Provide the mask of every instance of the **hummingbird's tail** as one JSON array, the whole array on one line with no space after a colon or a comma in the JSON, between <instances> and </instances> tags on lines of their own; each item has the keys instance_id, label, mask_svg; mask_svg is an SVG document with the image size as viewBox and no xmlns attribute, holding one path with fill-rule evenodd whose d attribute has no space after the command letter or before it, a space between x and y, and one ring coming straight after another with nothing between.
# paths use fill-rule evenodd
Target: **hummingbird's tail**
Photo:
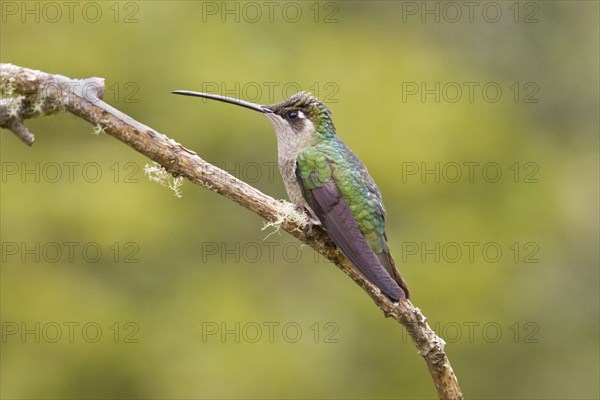
<instances>
[{"instance_id":1,"label":"hummingbird's tail","mask_svg":"<svg viewBox=\"0 0 600 400\"><path fill-rule=\"evenodd\" d=\"M395 265L395 262L391 254L387 248L381 253L377 254L377 256L382 265L388 272L404 292L407 300L410 297L409 290L405 281L404 281Z\"/></svg>"}]
</instances>

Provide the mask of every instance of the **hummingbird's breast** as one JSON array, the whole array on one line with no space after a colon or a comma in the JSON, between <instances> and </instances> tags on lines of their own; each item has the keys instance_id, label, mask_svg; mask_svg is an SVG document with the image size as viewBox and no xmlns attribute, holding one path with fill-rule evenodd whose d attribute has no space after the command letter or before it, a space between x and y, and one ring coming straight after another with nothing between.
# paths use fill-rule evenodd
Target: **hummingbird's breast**
<instances>
[{"instance_id":1,"label":"hummingbird's breast","mask_svg":"<svg viewBox=\"0 0 600 400\"><path fill-rule=\"evenodd\" d=\"M279 152L278 161L280 172L281 173L286 191L291 202L298 207L303 207L310 208L303 195L296 176L296 167L297 169L296 161L300 152Z\"/></svg>"},{"instance_id":2,"label":"hummingbird's breast","mask_svg":"<svg viewBox=\"0 0 600 400\"><path fill-rule=\"evenodd\" d=\"M304 198L296 176L297 160L299 155L307 149L314 146L314 138L312 134L313 126L308 120L301 132L295 132L287 121L276 114L264 114L273 124L277 138L278 152L278 161L279 167L284 183L290 201L298 207L303 207L312 212L312 210Z\"/></svg>"}]
</instances>

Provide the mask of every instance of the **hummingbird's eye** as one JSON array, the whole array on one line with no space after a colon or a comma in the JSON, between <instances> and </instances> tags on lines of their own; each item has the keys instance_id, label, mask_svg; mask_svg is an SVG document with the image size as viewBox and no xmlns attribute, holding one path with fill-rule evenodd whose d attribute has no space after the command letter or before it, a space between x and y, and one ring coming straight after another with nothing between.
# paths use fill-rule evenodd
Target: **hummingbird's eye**
<instances>
[{"instance_id":1,"label":"hummingbird's eye","mask_svg":"<svg viewBox=\"0 0 600 400\"><path fill-rule=\"evenodd\" d=\"M291 120L296 119L298 116L298 111L294 111L296 110L288 112L287 117Z\"/></svg>"}]
</instances>

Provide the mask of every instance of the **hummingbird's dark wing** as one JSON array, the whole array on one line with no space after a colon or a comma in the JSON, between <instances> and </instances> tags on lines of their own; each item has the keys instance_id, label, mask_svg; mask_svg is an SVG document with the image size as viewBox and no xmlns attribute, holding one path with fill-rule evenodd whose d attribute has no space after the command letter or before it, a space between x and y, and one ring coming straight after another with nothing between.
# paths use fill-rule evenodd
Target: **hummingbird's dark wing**
<instances>
[{"instance_id":1,"label":"hummingbird's dark wing","mask_svg":"<svg viewBox=\"0 0 600 400\"><path fill-rule=\"evenodd\" d=\"M334 181L330 180L320 187L312 190L312 201L311 206L332 239L352 264L368 279L378 287L387 296L394 300L407 297L404 292L383 266L360 230L340 192L338 191Z\"/></svg>"},{"instance_id":2,"label":"hummingbird's dark wing","mask_svg":"<svg viewBox=\"0 0 600 400\"><path fill-rule=\"evenodd\" d=\"M334 242L351 263L370 281L378 287L388 297L396 301L402 298L407 298L407 294L392 277L384 267L382 263L361 231L349 207L331 174L326 172L314 170L307 173L305 164L304 173L300 173L301 167L296 169L297 180L307 201L319 219ZM307 164L315 166L314 161Z\"/></svg>"}]
</instances>

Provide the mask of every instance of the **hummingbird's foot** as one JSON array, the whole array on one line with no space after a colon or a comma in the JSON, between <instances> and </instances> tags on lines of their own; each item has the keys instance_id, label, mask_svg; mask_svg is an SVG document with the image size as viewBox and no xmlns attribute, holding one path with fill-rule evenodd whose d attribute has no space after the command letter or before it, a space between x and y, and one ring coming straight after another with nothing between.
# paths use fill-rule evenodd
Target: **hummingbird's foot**
<instances>
[{"instance_id":1,"label":"hummingbird's foot","mask_svg":"<svg viewBox=\"0 0 600 400\"><path fill-rule=\"evenodd\" d=\"M320 226L321 224L321 222L317 219L311 218L313 217L308 216L308 229L307 234L308 236L312 236L313 232L313 226Z\"/></svg>"},{"instance_id":2,"label":"hummingbird's foot","mask_svg":"<svg viewBox=\"0 0 600 400\"><path fill-rule=\"evenodd\" d=\"M297 209L300 213L306 213L307 219L308 230L307 231L307 236L312 236L313 232L313 226L320 226L321 224L320 220L319 220L311 209L305 206L298 206Z\"/></svg>"}]
</instances>

